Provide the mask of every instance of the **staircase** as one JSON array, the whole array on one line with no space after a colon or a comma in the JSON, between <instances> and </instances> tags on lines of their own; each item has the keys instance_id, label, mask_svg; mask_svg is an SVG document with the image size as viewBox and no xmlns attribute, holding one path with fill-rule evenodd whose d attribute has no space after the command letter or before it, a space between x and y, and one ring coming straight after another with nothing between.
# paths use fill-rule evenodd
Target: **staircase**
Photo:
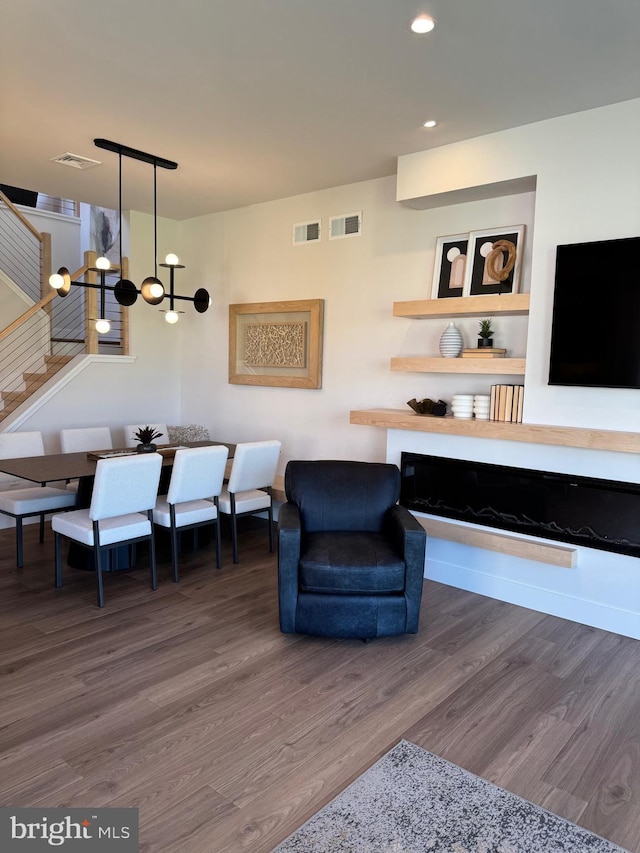
<instances>
[{"instance_id":1,"label":"staircase","mask_svg":"<svg viewBox=\"0 0 640 853\"><path fill-rule=\"evenodd\" d=\"M0 396L3 406L0 410L0 423L13 412L23 403L27 401L35 391L39 389L72 360L74 356L50 355L44 357L44 371L24 372L22 376L24 389L19 391L1 391Z\"/></svg>"}]
</instances>

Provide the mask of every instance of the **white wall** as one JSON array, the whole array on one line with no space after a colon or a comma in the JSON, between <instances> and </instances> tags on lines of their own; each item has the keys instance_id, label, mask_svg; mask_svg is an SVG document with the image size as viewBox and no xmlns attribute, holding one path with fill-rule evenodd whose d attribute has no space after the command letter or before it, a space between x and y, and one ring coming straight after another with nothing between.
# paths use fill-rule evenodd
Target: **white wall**
<instances>
[{"instance_id":1,"label":"white wall","mask_svg":"<svg viewBox=\"0 0 640 853\"><path fill-rule=\"evenodd\" d=\"M82 256L80 248L80 234L81 224L79 218L39 210L32 208L20 207L22 212L40 233L49 233L51 237L52 272L63 266L67 267L72 273L82 265Z\"/></svg>"},{"instance_id":2,"label":"white wall","mask_svg":"<svg viewBox=\"0 0 640 853\"><path fill-rule=\"evenodd\" d=\"M640 235L640 166L637 153L640 148L640 99L542 122L400 158L398 166L398 198L411 203L435 193L462 191L470 187L532 175L537 175L535 225L531 246L531 307L524 416L527 422L633 431L640 429L640 393L636 390L571 388L547 386L556 245L560 244ZM603 272L603 299L615 274Z\"/></svg>"}]
</instances>

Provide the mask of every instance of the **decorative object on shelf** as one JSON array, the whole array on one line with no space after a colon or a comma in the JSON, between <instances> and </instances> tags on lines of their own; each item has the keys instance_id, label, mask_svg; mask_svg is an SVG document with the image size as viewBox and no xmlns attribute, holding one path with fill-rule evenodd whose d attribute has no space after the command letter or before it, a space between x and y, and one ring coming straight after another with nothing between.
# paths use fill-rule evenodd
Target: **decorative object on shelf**
<instances>
[{"instance_id":1,"label":"decorative object on shelf","mask_svg":"<svg viewBox=\"0 0 640 853\"><path fill-rule=\"evenodd\" d=\"M321 388L322 361L323 299L262 303L233 304L229 306L229 383L237 384L316 389Z\"/></svg>"},{"instance_id":2,"label":"decorative object on shelf","mask_svg":"<svg viewBox=\"0 0 640 853\"><path fill-rule=\"evenodd\" d=\"M476 419L483 420L488 420L490 411L490 395L474 395L473 400L473 413Z\"/></svg>"},{"instance_id":3,"label":"decorative object on shelf","mask_svg":"<svg viewBox=\"0 0 640 853\"><path fill-rule=\"evenodd\" d=\"M491 385L490 402L490 412L489 417L491 420L500 421L511 423L522 423L524 390L524 385L500 385Z\"/></svg>"},{"instance_id":4,"label":"decorative object on shelf","mask_svg":"<svg viewBox=\"0 0 640 853\"><path fill-rule=\"evenodd\" d=\"M507 351L505 348L496 348L489 346L483 346L485 347L467 348L463 349L460 355L461 358L505 358Z\"/></svg>"},{"instance_id":5,"label":"decorative object on shelf","mask_svg":"<svg viewBox=\"0 0 640 853\"><path fill-rule=\"evenodd\" d=\"M435 299L442 298L461 297L463 293L467 255L468 242L469 234L459 234L437 238L431 298Z\"/></svg>"},{"instance_id":6,"label":"decorative object on shelf","mask_svg":"<svg viewBox=\"0 0 640 853\"><path fill-rule=\"evenodd\" d=\"M149 426L145 426L137 430L134 434L134 438L138 440L139 443L136 447L137 452L140 453L154 452L158 449L155 443L153 443L155 439L159 438L164 434Z\"/></svg>"},{"instance_id":7,"label":"decorative object on shelf","mask_svg":"<svg viewBox=\"0 0 640 853\"><path fill-rule=\"evenodd\" d=\"M517 293L519 285L525 226L517 225L494 229L469 232L468 258L463 295L472 296Z\"/></svg>"},{"instance_id":8,"label":"decorative object on shelf","mask_svg":"<svg viewBox=\"0 0 640 853\"><path fill-rule=\"evenodd\" d=\"M119 162L118 182L119 202L119 244L120 266L110 272L111 264L107 257L99 257L96 262L96 266L87 271L99 273L100 284L72 279L72 275L66 267L62 267L48 279L50 284L57 291L59 296L64 297L70 292L71 284L89 288L97 288L100 292L99 317L95 319L95 328L100 335L110 332L111 325L105 314L105 303L106 291L112 291L115 299L120 306L129 307L135 303L139 293L148 304L159 305L165 297L164 286L157 276L157 208L156 173L158 167L174 171L179 166L176 162L105 139L96 138L93 143L98 147L118 154ZM132 281L122 278L123 264L122 241L122 160L123 156L153 165L154 173L154 275L145 278L139 290ZM162 266L170 268L170 309L166 313L166 318L169 323L177 323L178 313L174 309L174 300L192 301L197 313L203 313L208 309L210 300L208 292L203 288L198 289L193 297L180 296L174 293L174 268L185 268L178 263L178 258L170 253ZM118 274L119 278L115 285L106 285L105 276Z\"/></svg>"},{"instance_id":9,"label":"decorative object on shelf","mask_svg":"<svg viewBox=\"0 0 640 853\"><path fill-rule=\"evenodd\" d=\"M478 342L478 348L483 348L492 347L493 343L493 337L494 331L492 327L492 320L488 318L479 321L480 328Z\"/></svg>"},{"instance_id":10,"label":"decorative object on shelf","mask_svg":"<svg viewBox=\"0 0 640 853\"><path fill-rule=\"evenodd\" d=\"M473 400L474 398L472 394L454 394L452 400L452 411L454 418L471 419L473 416Z\"/></svg>"},{"instance_id":11,"label":"decorative object on shelf","mask_svg":"<svg viewBox=\"0 0 640 853\"><path fill-rule=\"evenodd\" d=\"M439 400L436 402L428 398L418 401L414 397L406 403L418 414L421 415L429 415L438 417L442 417L446 415L447 408L447 404L444 400Z\"/></svg>"},{"instance_id":12,"label":"decorative object on shelf","mask_svg":"<svg viewBox=\"0 0 640 853\"><path fill-rule=\"evenodd\" d=\"M439 343L439 347L440 353L443 358L455 358L459 356L463 348L463 342L461 334L454 322L451 321L442 334Z\"/></svg>"}]
</instances>

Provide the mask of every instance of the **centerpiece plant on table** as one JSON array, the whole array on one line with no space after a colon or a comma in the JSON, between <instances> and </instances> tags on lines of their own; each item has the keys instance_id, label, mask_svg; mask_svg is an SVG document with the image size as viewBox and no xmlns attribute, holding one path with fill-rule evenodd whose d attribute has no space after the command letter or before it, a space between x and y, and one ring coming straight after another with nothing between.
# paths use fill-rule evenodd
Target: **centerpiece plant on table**
<instances>
[{"instance_id":1,"label":"centerpiece plant on table","mask_svg":"<svg viewBox=\"0 0 640 853\"><path fill-rule=\"evenodd\" d=\"M157 447L154 441L158 438L162 437L163 433L159 432L154 428L147 425L138 429L133 436L139 443L136 450L140 453L145 452L155 452Z\"/></svg>"}]
</instances>

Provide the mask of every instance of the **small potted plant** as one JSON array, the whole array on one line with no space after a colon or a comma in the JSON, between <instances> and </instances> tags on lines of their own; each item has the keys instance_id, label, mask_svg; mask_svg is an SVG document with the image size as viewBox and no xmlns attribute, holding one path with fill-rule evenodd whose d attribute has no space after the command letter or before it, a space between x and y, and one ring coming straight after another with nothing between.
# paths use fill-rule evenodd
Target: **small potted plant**
<instances>
[{"instance_id":1,"label":"small potted plant","mask_svg":"<svg viewBox=\"0 0 640 853\"><path fill-rule=\"evenodd\" d=\"M154 452L157 450L156 444L153 443L156 439L164 435L148 425L137 430L134 434L134 438L138 440L137 453Z\"/></svg>"},{"instance_id":2,"label":"small potted plant","mask_svg":"<svg viewBox=\"0 0 640 853\"><path fill-rule=\"evenodd\" d=\"M491 319L483 319L479 321L480 328L478 342L478 348L482 348L493 347L493 337L494 331L491 324L492 323Z\"/></svg>"}]
</instances>

